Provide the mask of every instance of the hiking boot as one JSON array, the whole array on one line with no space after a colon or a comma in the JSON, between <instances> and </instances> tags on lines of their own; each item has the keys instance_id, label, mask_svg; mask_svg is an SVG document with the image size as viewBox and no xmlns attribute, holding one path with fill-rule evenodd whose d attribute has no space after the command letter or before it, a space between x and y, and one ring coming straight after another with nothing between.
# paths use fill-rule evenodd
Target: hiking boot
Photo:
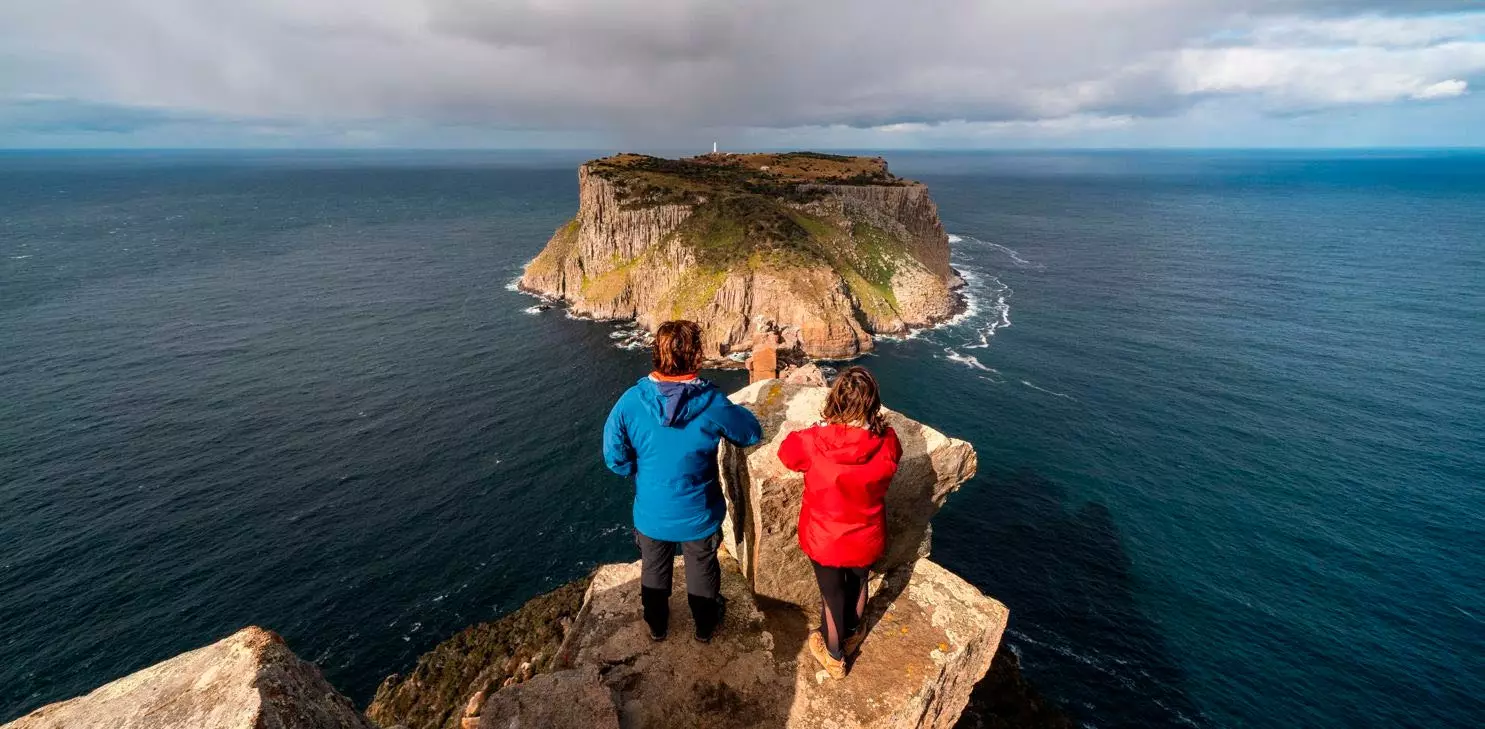
<instances>
[{"instance_id":1,"label":"hiking boot","mask_svg":"<svg viewBox=\"0 0 1485 729\"><path fill-rule=\"evenodd\" d=\"M668 633L669 609L669 592L658 588L642 587L641 591L643 618L647 626L650 637L656 642L664 640Z\"/></svg>"},{"instance_id":2,"label":"hiking boot","mask_svg":"<svg viewBox=\"0 0 1485 729\"><path fill-rule=\"evenodd\" d=\"M847 669L844 658L835 658L830 655L824 639L819 632L812 631L809 635L808 646L811 655L823 666L830 677L837 680L842 679L847 675Z\"/></svg>"},{"instance_id":3,"label":"hiking boot","mask_svg":"<svg viewBox=\"0 0 1485 729\"><path fill-rule=\"evenodd\" d=\"M696 624L695 641L705 644L709 643L716 632L721 626L725 615L726 599L720 595L714 599L710 599L693 596L688 596Z\"/></svg>"},{"instance_id":4,"label":"hiking boot","mask_svg":"<svg viewBox=\"0 0 1485 729\"><path fill-rule=\"evenodd\" d=\"M857 653L866 636L864 631L859 630L846 639L843 646L843 652L845 656L851 656Z\"/></svg>"}]
</instances>

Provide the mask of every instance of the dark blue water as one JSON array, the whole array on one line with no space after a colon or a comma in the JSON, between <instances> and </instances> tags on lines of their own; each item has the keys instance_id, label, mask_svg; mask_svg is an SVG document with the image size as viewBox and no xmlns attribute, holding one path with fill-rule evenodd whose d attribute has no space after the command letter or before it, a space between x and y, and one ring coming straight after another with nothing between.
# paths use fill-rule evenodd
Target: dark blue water
<instances>
[{"instance_id":1,"label":"dark blue water","mask_svg":"<svg viewBox=\"0 0 1485 729\"><path fill-rule=\"evenodd\" d=\"M936 527L935 557L1012 607L1011 644L1033 680L1091 726L1473 726L1485 719L1485 292L1485 156L1449 154L1196 154L888 155L896 170L930 184L972 284L976 310L958 324L885 346L865 363L880 374L889 404L978 446L982 473L951 500ZM603 561L630 559L627 488L598 464L598 430L612 398L645 370L645 354L613 348L609 326L522 311L532 302L505 286L575 206L575 155L364 154L360 155L6 154L0 165L0 721L256 623L274 628L358 700L459 627L496 616Z\"/></svg>"}]
</instances>

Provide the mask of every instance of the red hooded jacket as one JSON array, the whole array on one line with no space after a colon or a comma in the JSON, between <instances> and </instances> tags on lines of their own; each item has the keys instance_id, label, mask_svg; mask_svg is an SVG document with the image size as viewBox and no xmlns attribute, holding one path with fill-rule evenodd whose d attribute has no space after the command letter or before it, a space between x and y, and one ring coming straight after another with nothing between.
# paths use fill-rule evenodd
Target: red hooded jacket
<instances>
[{"instance_id":1,"label":"red hooded jacket","mask_svg":"<svg viewBox=\"0 0 1485 729\"><path fill-rule=\"evenodd\" d=\"M903 452L894 431L890 428L880 437L863 428L836 424L823 424L790 433L779 447L778 458L787 468L805 473L805 485L798 527L799 545L811 559L820 564L833 567L865 567L871 565L885 549L886 532L884 499Z\"/></svg>"}]
</instances>

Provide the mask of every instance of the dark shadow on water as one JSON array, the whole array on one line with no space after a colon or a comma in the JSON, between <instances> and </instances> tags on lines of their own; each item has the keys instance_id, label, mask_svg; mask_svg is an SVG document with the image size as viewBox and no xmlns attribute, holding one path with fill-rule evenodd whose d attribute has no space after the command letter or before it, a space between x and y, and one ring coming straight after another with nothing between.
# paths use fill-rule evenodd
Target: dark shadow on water
<instances>
[{"instance_id":1,"label":"dark shadow on water","mask_svg":"<svg viewBox=\"0 0 1485 729\"><path fill-rule=\"evenodd\" d=\"M1065 488L1035 472L986 473L965 485L939 517L933 557L1010 607L1011 619L1004 645L1018 650L1027 677L1041 690L1060 702L1069 714L1102 727L1206 726L1208 722L1186 692L1186 675L1173 656L1160 626L1142 611L1137 596L1138 582L1111 511L1098 501L1071 505Z\"/></svg>"}]
</instances>

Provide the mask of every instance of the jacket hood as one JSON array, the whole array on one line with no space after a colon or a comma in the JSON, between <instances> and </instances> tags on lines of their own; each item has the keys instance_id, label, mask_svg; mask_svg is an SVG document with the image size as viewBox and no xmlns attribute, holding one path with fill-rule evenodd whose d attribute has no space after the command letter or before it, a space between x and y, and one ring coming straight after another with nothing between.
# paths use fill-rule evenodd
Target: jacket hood
<instances>
[{"instance_id":1,"label":"jacket hood","mask_svg":"<svg viewBox=\"0 0 1485 729\"><path fill-rule=\"evenodd\" d=\"M859 465L870 461L885 442L884 438L873 434L867 429L837 424L829 424L816 429L814 444L816 452L822 457L833 463L845 465Z\"/></svg>"},{"instance_id":2,"label":"jacket hood","mask_svg":"<svg viewBox=\"0 0 1485 729\"><path fill-rule=\"evenodd\" d=\"M701 378L680 382L655 381L646 375L638 381L642 401L647 411L654 415L660 424L667 427L682 427L706 410L716 392L715 385Z\"/></svg>"}]
</instances>

